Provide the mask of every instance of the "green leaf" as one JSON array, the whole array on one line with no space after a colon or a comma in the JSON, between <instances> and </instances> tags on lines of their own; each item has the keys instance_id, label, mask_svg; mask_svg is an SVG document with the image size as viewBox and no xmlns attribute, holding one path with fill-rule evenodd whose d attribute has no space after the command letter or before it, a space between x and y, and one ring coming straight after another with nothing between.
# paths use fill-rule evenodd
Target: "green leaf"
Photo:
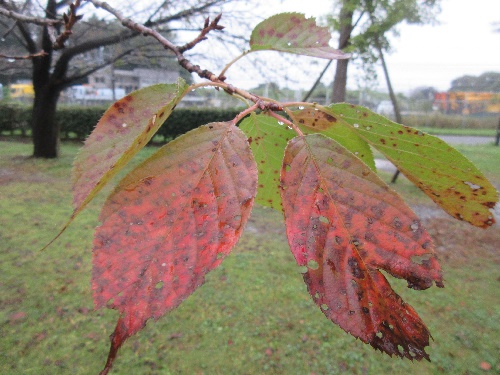
<instances>
[{"instance_id":1,"label":"green leaf","mask_svg":"<svg viewBox=\"0 0 500 375\"><path fill-rule=\"evenodd\" d=\"M258 193L256 199L257 203L282 211L281 197L279 192L280 188L280 173L284 151L288 141L295 136L295 132L284 125L280 125L276 119L266 115L257 115L253 113L243 120L239 127L246 135L257 164L258 172Z\"/></svg>"},{"instance_id":2,"label":"green leaf","mask_svg":"<svg viewBox=\"0 0 500 375\"><path fill-rule=\"evenodd\" d=\"M126 339L143 328L149 318L157 319L167 312L175 308L203 283L207 273L219 265L236 244L250 215L256 193L257 171L245 134L231 123L212 123L198 128L180 137L164 146L125 177L108 198L100 216L102 225L96 229L94 240L92 285L96 309L106 306L118 310L121 314L111 340L111 348L106 367L110 367L118 349Z\"/></svg>"},{"instance_id":3,"label":"green leaf","mask_svg":"<svg viewBox=\"0 0 500 375\"><path fill-rule=\"evenodd\" d=\"M412 128L395 123L363 107L345 104L334 104L320 109L337 118L342 118L363 139L382 153L411 181L447 212L458 219L466 221L476 226L485 228L492 225L495 221L491 210L498 201L498 193L494 187L474 165L464 156L452 147L440 139Z\"/></svg>"},{"instance_id":4,"label":"green leaf","mask_svg":"<svg viewBox=\"0 0 500 375\"><path fill-rule=\"evenodd\" d=\"M73 201L74 209L73 218L85 207L114 175L130 161L133 156L146 145L159 128L169 116L179 101L188 90L188 86L182 78L176 84L160 84L147 87L136 91L116 102L106 111L87 140L75 160L72 177L74 197Z\"/></svg>"},{"instance_id":5,"label":"green leaf","mask_svg":"<svg viewBox=\"0 0 500 375\"><path fill-rule=\"evenodd\" d=\"M273 16L263 21L256 26L252 32L250 41L251 51L272 50L328 59L346 59L351 56L329 46L331 35L327 27L318 27L314 18L306 19L304 15L299 13L282 13Z\"/></svg>"},{"instance_id":6,"label":"green leaf","mask_svg":"<svg viewBox=\"0 0 500 375\"><path fill-rule=\"evenodd\" d=\"M376 171L375 163L372 151L367 142L360 138L351 128L347 123L337 116L333 116L323 111L317 110L313 108L304 108L303 110L293 111L294 124L295 122L305 134L320 133L338 142L360 159L374 171Z\"/></svg>"}]
</instances>

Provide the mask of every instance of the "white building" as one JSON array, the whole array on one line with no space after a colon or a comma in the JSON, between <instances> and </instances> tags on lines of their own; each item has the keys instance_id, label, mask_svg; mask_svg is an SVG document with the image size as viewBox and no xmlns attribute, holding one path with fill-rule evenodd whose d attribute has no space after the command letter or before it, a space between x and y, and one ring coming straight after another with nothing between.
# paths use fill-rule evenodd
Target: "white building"
<instances>
[{"instance_id":1,"label":"white building","mask_svg":"<svg viewBox=\"0 0 500 375\"><path fill-rule=\"evenodd\" d=\"M89 85L97 89L105 88L112 89L124 89L126 94L141 88L160 83L174 83L180 75L178 71L174 71L155 69L136 68L132 70L125 70L115 69L110 66L106 67L88 76Z\"/></svg>"}]
</instances>

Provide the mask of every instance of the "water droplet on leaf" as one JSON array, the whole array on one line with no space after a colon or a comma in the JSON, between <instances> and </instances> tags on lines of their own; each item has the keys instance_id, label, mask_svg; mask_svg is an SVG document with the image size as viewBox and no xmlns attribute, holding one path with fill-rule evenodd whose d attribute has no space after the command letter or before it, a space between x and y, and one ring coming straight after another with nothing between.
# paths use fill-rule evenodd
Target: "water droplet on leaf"
<instances>
[{"instance_id":1,"label":"water droplet on leaf","mask_svg":"<svg viewBox=\"0 0 500 375\"><path fill-rule=\"evenodd\" d=\"M480 186L468 181L464 181L464 184L468 185L471 189L476 190L480 189L482 187Z\"/></svg>"}]
</instances>

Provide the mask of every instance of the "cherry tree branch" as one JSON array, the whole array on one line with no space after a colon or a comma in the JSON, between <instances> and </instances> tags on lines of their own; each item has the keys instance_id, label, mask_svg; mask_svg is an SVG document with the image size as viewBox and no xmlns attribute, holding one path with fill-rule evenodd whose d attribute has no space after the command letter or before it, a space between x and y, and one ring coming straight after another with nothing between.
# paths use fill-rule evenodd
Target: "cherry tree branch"
<instances>
[{"instance_id":1,"label":"cherry tree branch","mask_svg":"<svg viewBox=\"0 0 500 375\"><path fill-rule=\"evenodd\" d=\"M179 47L179 51L182 53L193 48L194 46L202 41L207 39L207 35L210 31L214 30L218 30L220 31L224 29L224 26L218 25L218 24L223 14L219 14L211 23L208 17L205 21L204 27L200 33L197 38L183 46Z\"/></svg>"},{"instance_id":2,"label":"cherry tree branch","mask_svg":"<svg viewBox=\"0 0 500 375\"><path fill-rule=\"evenodd\" d=\"M81 0L77 0L69 5L70 8L68 14L64 13L63 16L64 21L65 29L57 38L54 43L53 48L56 49L61 49L65 47L64 42L69 38L72 33L72 29L76 22L80 20L84 16L75 14L77 10L81 4Z\"/></svg>"},{"instance_id":3,"label":"cherry tree branch","mask_svg":"<svg viewBox=\"0 0 500 375\"><path fill-rule=\"evenodd\" d=\"M28 60L33 58L38 57L46 56L47 54L44 50L41 51L37 53L20 56L11 56L0 53L0 58L11 60Z\"/></svg>"},{"instance_id":4,"label":"cherry tree branch","mask_svg":"<svg viewBox=\"0 0 500 375\"><path fill-rule=\"evenodd\" d=\"M116 9L112 7L107 3L99 0L84 0L92 4L97 8L101 8L113 15L116 19L120 21L123 26L133 31L143 35L152 37L162 44L164 48L173 52L179 64L188 72L197 74L199 77L218 84L226 92L231 95L236 94L255 103L262 110L282 111L284 109L279 104L273 101L269 101L263 100L256 95L235 87L224 82L224 77L219 77L207 69L203 69L198 65L193 64L190 60L186 58L183 53L188 45L190 49L207 38L204 37L212 30L220 30L218 23L220 16L216 17L212 23L208 25L208 19L205 23L205 26L200 35L196 39L184 46L177 46L169 40L163 36L157 31L142 24L136 22L129 18L125 17ZM208 30L203 34L204 30Z\"/></svg>"},{"instance_id":5,"label":"cherry tree branch","mask_svg":"<svg viewBox=\"0 0 500 375\"><path fill-rule=\"evenodd\" d=\"M30 23L39 25L44 26L54 26L59 25L63 23L63 21L59 19L52 19L37 17L28 16L18 13L17 12L0 7L0 14L17 21Z\"/></svg>"},{"instance_id":6,"label":"cherry tree branch","mask_svg":"<svg viewBox=\"0 0 500 375\"><path fill-rule=\"evenodd\" d=\"M101 69L114 63L118 60L132 52L133 49L128 49L115 56L110 60L106 61L101 64L98 64L90 68L79 73L75 73L74 75L64 78L61 82L62 85L67 86L74 82L86 77L91 74Z\"/></svg>"}]
</instances>

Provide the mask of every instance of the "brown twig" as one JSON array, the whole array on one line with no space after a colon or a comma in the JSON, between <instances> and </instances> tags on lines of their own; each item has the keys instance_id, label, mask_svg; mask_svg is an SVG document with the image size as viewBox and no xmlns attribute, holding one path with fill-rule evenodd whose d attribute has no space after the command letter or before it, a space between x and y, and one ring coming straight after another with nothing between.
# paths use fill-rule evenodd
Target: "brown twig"
<instances>
[{"instance_id":1,"label":"brown twig","mask_svg":"<svg viewBox=\"0 0 500 375\"><path fill-rule=\"evenodd\" d=\"M236 94L257 104L260 109L265 110L281 110L281 108L276 102L263 100L256 95L235 87L224 82L225 77L219 77L207 69L202 69L199 65L195 65L183 55L183 49L187 46L177 46L163 36L157 31L142 24L135 22L131 19L125 17L118 11L105 2L97 0L84 0L91 3L96 7L104 9L111 14L121 22L123 26L140 33L145 36L150 36L156 39L164 48L173 52L177 59L179 64L188 72L197 74L201 78L206 79L217 84L229 94ZM206 20L204 30L220 29L218 22L221 18L218 16L212 22L212 27ZM192 45L190 48L204 40L208 31L204 34L187 44Z\"/></svg>"},{"instance_id":2,"label":"brown twig","mask_svg":"<svg viewBox=\"0 0 500 375\"><path fill-rule=\"evenodd\" d=\"M69 5L70 8L68 14L64 13L63 16L64 21L65 29L56 39L53 45L54 50L61 49L65 47L64 43L69 38L72 33L72 29L76 22L83 18L83 15L77 15L76 12L78 8L81 4L81 0L77 0Z\"/></svg>"},{"instance_id":3,"label":"brown twig","mask_svg":"<svg viewBox=\"0 0 500 375\"><path fill-rule=\"evenodd\" d=\"M46 52L42 50L42 51L32 54L20 56L13 56L5 55L0 53L0 58L11 60L28 60L37 57L41 57L47 55L47 53Z\"/></svg>"},{"instance_id":4,"label":"brown twig","mask_svg":"<svg viewBox=\"0 0 500 375\"><path fill-rule=\"evenodd\" d=\"M210 31L215 30L221 31L225 27L218 24L223 14L219 14L211 23L208 16L205 21L204 27L201 31L199 35L192 41L178 48L181 53L191 49L199 43L207 39L207 35Z\"/></svg>"}]
</instances>

